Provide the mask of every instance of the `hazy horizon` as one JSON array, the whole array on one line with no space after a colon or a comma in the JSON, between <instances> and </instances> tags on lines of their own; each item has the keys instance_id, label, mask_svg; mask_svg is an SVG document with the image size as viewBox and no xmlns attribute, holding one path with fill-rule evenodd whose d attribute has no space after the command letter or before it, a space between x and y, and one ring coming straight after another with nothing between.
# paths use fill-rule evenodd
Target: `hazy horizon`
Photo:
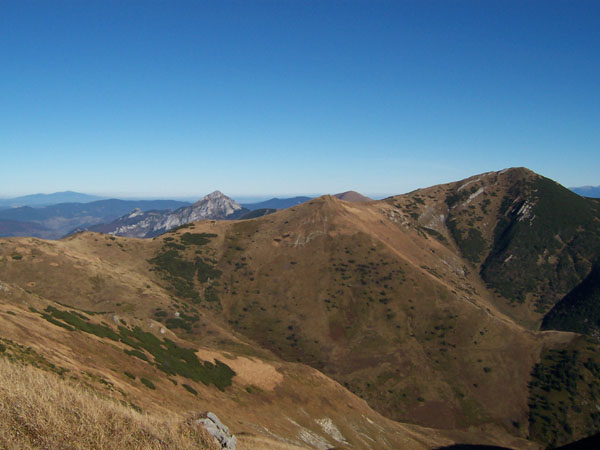
<instances>
[{"instance_id":1,"label":"hazy horizon","mask_svg":"<svg viewBox=\"0 0 600 450\"><path fill-rule=\"evenodd\" d=\"M125 194L121 195L117 194L107 194L89 193L71 190L44 193L40 192L24 194L11 197L0 195L0 201L11 200L17 198L26 197L34 195L50 195L60 193L70 192L100 197L104 199L137 200L168 200L183 201L192 203L213 192L221 189L216 189L203 194L183 196L170 195L156 196L133 195ZM257 195L255 196L231 194L222 192L239 203L257 203L275 198L311 197L313 198L325 195L332 195L342 193L342 192L321 193L279 194L275 194ZM381 199L395 194L369 194L360 193L374 199Z\"/></svg>"}]
</instances>

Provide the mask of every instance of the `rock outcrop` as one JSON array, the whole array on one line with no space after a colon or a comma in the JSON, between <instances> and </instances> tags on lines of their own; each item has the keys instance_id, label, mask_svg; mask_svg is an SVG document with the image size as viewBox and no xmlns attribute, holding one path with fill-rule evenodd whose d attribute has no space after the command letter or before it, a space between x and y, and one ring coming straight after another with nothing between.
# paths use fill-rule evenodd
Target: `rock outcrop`
<instances>
[{"instance_id":1,"label":"rock outcrop","mask_svg":"<svg viewBox=\"0 0 600 450\"><path fill-rule=\"evenodd\" d=\"M227 426L223 424L215 414L211 412L201 413L200 416L194 419L192 423L197 426L203 426L209 434L213 436L221 446L224 449L236 450L237 439L229 430Z\"/></svg>"},{"instance_id":2,"label":"rock outcrop","mask_svg":"<svg viewBox=\"0 0 600 450\"><path fill-rule=\"evenodd\" d=\"M232 199L219 191L214 191L192 205L180 208L174 211L151 211L143 212L138 208L108 224L105 224L90 228L91 231L98 231L120 236L143 238L154 237L179 226L189 223L208 219L215 220L228 220L238 218L248 211Z\"/></svg>"}]
</instances>

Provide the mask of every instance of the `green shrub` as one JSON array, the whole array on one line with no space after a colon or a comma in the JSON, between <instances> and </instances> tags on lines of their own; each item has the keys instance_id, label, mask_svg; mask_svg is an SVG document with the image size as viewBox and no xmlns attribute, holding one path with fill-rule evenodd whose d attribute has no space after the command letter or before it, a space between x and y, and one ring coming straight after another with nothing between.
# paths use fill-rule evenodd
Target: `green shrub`
<instances>
[{"instance_id":1,"label":"green shrub","mask_svg":"<svg viewBox=\"0 0 600 450\"><path fill-rule=\"evenodd\" d=\"M187 232L182 235L180 239L183 244L188 244L202 246L200 245L205 245L210 242L210 238L211 239L218 236L216 234L208 233L191 233Z\"/></svg>"},{"instance_id":2,"label":"green shrub","mask_svg":"<svg viewBox=\"0 0 600 450\"><path fill-rule=\"evenodd\" d=\"M156 388L153 382L147 379L142 377L140 380L144 385L150 389L155 390Z\"/></svg>"},{"instance_id":3,"label":"green shrub","mask_svg":"<svg viewBox=\"0 0 600 450\"><path fill-rule=\"evenodd\" d=\"M198 392L193 388L187 384L182 384L182 385L186 390L194 395L198 395Z\"/></svg>"}]
</instances>

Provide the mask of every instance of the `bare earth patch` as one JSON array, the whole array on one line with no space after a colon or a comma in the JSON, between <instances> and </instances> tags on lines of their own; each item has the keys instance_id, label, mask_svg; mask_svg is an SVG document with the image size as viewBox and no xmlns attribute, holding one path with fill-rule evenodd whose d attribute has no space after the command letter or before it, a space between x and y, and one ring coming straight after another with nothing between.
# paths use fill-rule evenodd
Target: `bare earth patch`
<instances>
[{"instance_id":1,"label":"bare earth patch","mask_svg":"<svg viewBox=\"0 0 600 450\"><path fill-rule=\"evenodd\" d=\"M244 357L238 357L234 359L230 359L219 352L207 349L199 349L195 354L202 360L206 360L214 362L216 358L230 366L236 373L234 380L243 385L253 385L265 390L271 391L279 384L283 381L283 375L277 371L275 367L262 361L259 361Z\"/></svg>"}]
</instances>

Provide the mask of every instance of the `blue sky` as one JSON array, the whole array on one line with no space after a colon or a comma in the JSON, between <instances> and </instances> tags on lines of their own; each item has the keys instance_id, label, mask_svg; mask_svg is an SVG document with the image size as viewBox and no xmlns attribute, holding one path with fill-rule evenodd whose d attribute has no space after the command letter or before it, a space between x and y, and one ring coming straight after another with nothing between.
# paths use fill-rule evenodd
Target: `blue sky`
<instances>
[{"instance_id":1,"label":"blue sky","mask_svg":"<svg viewBox=\"0 0 600 450\"><path fill-rule=\"evenodd\" d=\"M217 188L234 197L329 193L354 189L369 195L394 194L511 166L526 166L567 186L600 184L600 1L381 1L304 0L184 1L5 1L0 6L0 197L68 190L107 195L168 197L201 196Z\"/></svg>"}]
</instances>

